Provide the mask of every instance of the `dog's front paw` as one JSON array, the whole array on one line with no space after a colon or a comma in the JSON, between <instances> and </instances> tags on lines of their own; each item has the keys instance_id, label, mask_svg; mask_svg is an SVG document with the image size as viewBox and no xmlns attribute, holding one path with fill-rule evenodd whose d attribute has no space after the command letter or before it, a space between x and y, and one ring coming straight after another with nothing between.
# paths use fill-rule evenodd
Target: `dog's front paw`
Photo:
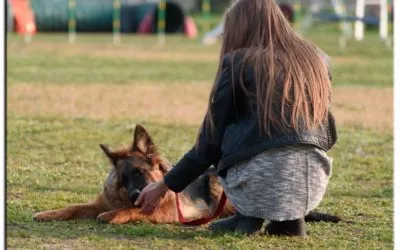
<instances>
[{"instance_id":1,"label":"dog's front paw","mask_svg":"<svg viewBox=\"0 0 400 250\"><path fill-rule=\"evenodd\" d=\"M100 223L110 223L113 219L113 215L109 212L105 212L100 214L97 216L97 221Z\"/></svg>"},{"instance_id":2,"label":"dog's front paw","mask_svg":"<svg viewBox=\"0 0 400 250\"><path fill-rule=\"evenodd\" d=\"M35 214L34 213L33 219L36 221L46 221L59 220L63 220L62 216L63 215L59 213L61 212L55 211L49 210L51 211L45 211L39 212Z\"/></svg>"},{"instance_id":3,"label":"dog's front paw","mask_svg":"<svg viewBox=\"0 0 400 250\"><path fill-rule=\"evenodd\" d=\"M127 211L108 211L110 212L105 212L98 215L97 217L97 221L101 223L116 224L122 224L127 223L130 219L130 213Z\"/></svg>"}]
</instances>

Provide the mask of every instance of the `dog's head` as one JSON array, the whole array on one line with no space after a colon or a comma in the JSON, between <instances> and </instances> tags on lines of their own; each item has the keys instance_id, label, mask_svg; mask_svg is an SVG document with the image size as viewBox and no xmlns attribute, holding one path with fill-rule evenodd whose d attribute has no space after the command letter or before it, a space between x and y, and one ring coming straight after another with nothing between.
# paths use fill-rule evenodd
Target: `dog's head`
<instances>
[{"instance_id":1,"label":"dog's head","mask_svg":"<svg viewBox=\"0 0 400 250\"><path fill-rule=\"evenodd\" d=\"M102 149L111 162L116 171L118 180L121 186L127 189L128 195L131 202L134 203L142 190L146 186L150 183L162 180L166 173L170 170L171 166L169 162L160 155L150 136L143 126L137 125L135 128L133 142L128 148L120 150L110 150L108 146L100 143L101 150Z\"/></svg>"}]
</instances>

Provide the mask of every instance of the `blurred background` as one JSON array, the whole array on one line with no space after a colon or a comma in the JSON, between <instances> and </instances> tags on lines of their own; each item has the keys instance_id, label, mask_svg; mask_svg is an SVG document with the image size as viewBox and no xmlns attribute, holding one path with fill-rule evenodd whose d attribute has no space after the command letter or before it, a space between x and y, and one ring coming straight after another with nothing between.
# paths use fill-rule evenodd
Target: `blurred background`
<instances>
[{"instance_id":1,"label":"blurred background","mask_svg":"<svg viewBox=\"0 0 400 250\"><path fill-rule=\"evenodd\" d=\"M35 34L37 32L107 32L136 33L155 33L159 32L174 33L183 33L190 37L196 37L199 24L201 31L205 32L215 25L213 14L220 15L231 1L225 0L176 0L172 1L142 0L87 0L83 1L71 0L7 0L7 30L11 32ZM369 28L373 29L381 25L387 25L387 19L393 21L393 1L371 0L349 0L345 1L335 0L316 1L310 0L279 0L278 3L284 13L292 23L299 22L303 19L303 26L309 26L309 19L312 17L321 21L337 22L342 21L355 21L359 20ZM202 18L193 19L191 15L197 16L202 14ZM380 23L381 18L385 19Z\"/></svg>"},{"instance_id":2,"label":"blurred background","mask_svg":"<svg viewBox=\"0 0 400 250\"><path fill-rule=\"evenodd\" d=\"M301 35L314 43L329 55L333 78L332 108L336 118L339 135L339 141L329 153L334 159L334 170L325 198L318 209L341 216L357 223L330 225L324 224L308 225L312 236L305 241L261 237L245 238L229 235L212 236L203 228L192 230L179 227L143 224L117 226L100 225L93 221L37 223L32 221L32 214L42 210L59 208L72 203L88 202L100 191L111 166L98 147L100 143L108 144L113 148L129 145L132 140L132 130L138 122L146 127L164 155L174 164L191 147L205 112L209 93L217 70L224 12L231 0L192 0L158 1L124 0L6 0L7 10L7 244L7 248L118 249L138 248L147 249L176 249L178 245L185 249L226 249L226 245L244 249L270 248L343 249L392 249L393 187L392 183L393 173L393 1L381 0L309 0L277 1L286 17Z\"/></svg>"}]
</instances>

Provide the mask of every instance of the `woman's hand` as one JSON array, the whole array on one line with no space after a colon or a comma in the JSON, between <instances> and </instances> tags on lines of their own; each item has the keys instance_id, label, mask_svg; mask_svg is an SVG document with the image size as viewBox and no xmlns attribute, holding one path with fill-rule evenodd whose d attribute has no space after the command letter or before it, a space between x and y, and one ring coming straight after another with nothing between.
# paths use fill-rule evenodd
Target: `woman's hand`
<instances>
[{"instance_id":1,"label":"woman's hand","mask_svg":"<svg viewBox=\"0 0 400 250\"><path fill-rule=\"evenodd\" d=\"M135 203L136 207L142 203L141 210L143 214L149 214L153 213L158 206L159 206L161 201L165 196L169 188L165 185L163 180L160 180L162 181L152 183L146 186L142 191L137 199Z\"/></svg>"}]
</instances>

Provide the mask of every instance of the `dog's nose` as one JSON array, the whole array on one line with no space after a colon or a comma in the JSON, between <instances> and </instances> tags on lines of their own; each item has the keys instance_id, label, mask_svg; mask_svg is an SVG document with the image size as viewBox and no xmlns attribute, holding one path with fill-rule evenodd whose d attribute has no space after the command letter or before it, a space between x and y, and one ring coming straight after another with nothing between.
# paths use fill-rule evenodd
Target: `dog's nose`
<instances>
[{"instance_id":1,"label":"dog's nose","mask_svg":"<svg viewBox=\"0 0 400 250\"><path fill-rule=\"evenodd\" d=\"M129 193L129 198L132 203L134 203L140 194L141 193L140 190L136 189L134 190L133 191Z\"/></svg>"}]
</instances>

